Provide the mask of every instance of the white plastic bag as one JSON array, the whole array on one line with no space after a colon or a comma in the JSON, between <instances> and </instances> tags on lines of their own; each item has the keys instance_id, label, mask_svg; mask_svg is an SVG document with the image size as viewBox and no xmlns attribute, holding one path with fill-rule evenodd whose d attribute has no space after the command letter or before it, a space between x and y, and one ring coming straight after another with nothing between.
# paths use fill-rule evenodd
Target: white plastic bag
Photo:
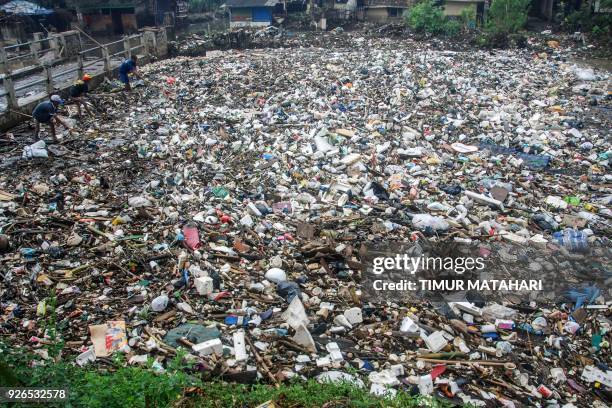
<instances>
[{"instance_id":1,"label":"white plastic bag","mask_svg":"<svg viewBox=\"0 0 612 408\"><path fill-rule=\"evenodd\" d=\"M24 147L22 157L27 159L28 158L40 157L44 158L48 158L48 154L44 140L39 140L39 141L31 145Z\"/></svg>"},{"instance_id":2,"label":"white plastic bag","mask_svg":"<svg viewBox=\"0 0 612 408\"><path fill-rule=\"evenodd\" d=\"M596 77L594 73L594 70L590 68L581 68L576 66L575 68L574 66L574 72L578 79L584 81L592 81L596 80Z\"/></svg>"},{"instance_id":3,"label":"white plastic bag","mask_svg":"<svg viewBox=\"0 0 612 408\"><path fill-rule=\"evenodd\" d=\"M436 216L432 216L428 214L418 214L413 217L412 222L413 226L418 229L423 230L430 228L435 231L443 231L449 229L449 224L444 218Z\"/></svg>"}]
</instances>

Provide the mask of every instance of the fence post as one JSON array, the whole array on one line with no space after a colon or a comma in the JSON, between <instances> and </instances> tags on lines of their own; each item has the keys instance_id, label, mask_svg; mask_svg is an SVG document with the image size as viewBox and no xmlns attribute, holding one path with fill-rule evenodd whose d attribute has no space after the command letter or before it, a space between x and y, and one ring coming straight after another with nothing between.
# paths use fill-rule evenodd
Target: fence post
<instances>
[{"instance_id":1,"label":"fence post","mask_svg":"<svg viewBox=\"0 0 612 408\"><path fill-rule=\"evenodd\" d=\"M47 64L43 65L43 72L45 76L46 80L46 88L47 94L48 96L52 95L54 91L53 84L53 80L52 71L51 69Z\"/></svg>"},{"instance_id":2,"label":"fence post","mask_svg":"<svg viewBox=\"0 0 612 408\"><path fill-rule=\"evenodd\" d=\"M141 43L144 41L145 51L149 56L153 56L153 55L157 56L157 43L156 32L151 30L147 30L143 32L141 39Z\"/></svg>"},{"instance_id":3,"label":"fence post","mask_svg":"<svg viewBox=\"0 0 612 408\"><path fill-rule=\"evenodd\" d=\"M78 40L78 48L79 52L83 51L83 46L82 37L80 32L77 32Z\"/></svg>"},{"instance_id":4,"label":"fence post","mask_svg":"<svg viewBox=\"0 0 612 408\"><path fill-rule=\"evenodd\" d=\"M83 70L83 64L84 56L82 52L83 50L83 45L82 40L81 33L77 31L78 41L78 52L77 56L78 60L78 69L77 74L78 72L78 78L76 79L80 79L82 78L84 73Z\"/></svg>"},{"instance_id":5,"label":"fence post","mask_svg":"<svg viewBox=\"0 0 612 408\"><path fill-rule=\"evenodd\" d=\"M18 109L18 104L14 87L9 67L7 58L6 51L3 47L0 47L0 73L4 74L3 83L4 88L6 93L7 101L7 109Z\"/></svg>"},{"instance_id":6,"label":"fence post","mask_svg":"<svg viewBox=\"0 0 612 408\"><path fill-rule=\"evenodd\" d=\"M168 52L167 37L167 31L165 27L160 27L155 33L155 45L156 51L155 49L156 56L161 57L166 56Z\"/></svg>"},{"instance_id":7,"label":"fence post","mask_svg":"<svg viewBox=\"0 0 612 408\"><path fill-rule=\"evenodd\" d=\"M138 50L137 52L145 53L146 55L147 51L147 42L145 41L144 34L138 34Z\"/></svg>"},{"instance_id":8,"label":"fence post","mask_svg":"<svg viewBox=\"0 0 612 408\"><path fill-rule=\"evenodd\" d=\"M37 48L38 50L42 50L42 45L40 41L43 37L43 33L41 32L35 32L34 34L33 32L33 37L36 42Z\"/></svg>"},{"instance_id":9,"label":"fence post","mask_svg":"<svg viewBox=\"0 0 612 408\"><path fill-rule=\"evenodd\" d=\"M31 51L33 52L35 51L37 55L36 59L38 60L40 57L38 54L42 52L42 45L41 41L43 33L39 32L36 32L32 34L34 39L31 43Z\"/></svg>"},{"instance_id":10,"label":"fence post","mask_svg":"<svg viewBox=\"0 0 612 408\"><path fill-rule=\"evenodd\" d=\"M10 74L6 74L6 75L3 81L4 87L7 94L8 109L18 109L18 103L15 91L13 82Z\"/></svg>"},{"instance_id":11,"label":"fence post","mask_svg":"<svg viewBox=\"0 0 612 408\"><path fill-rule=\"evenodd\" d=\"M157 38L157 32L154 31L152 34L153 46L153 55L157 56L159 55L158 51Z\"/></svg>"},{"instance_id":12,"label":"fence post","mask_svg":"<svg viewBox=\"0 0 612 408\"><path fill-rule=\"evenodd\" d=\"M78 79L80 79L83 77L84 73L83 65L84 65L83 59L83 55L80 51L78 54Z\"/></svg>"},{"instance_id":13,"label":"fence post","mask_svg":"<svg viewBox=\"0 0 612 408\"><path fill-rule=\"evenodd\" d=\"M60 38L60 42L65 56L67 57L68 55L67 50L67 46L66 39L64 35L65 34L61 34L59 38Z\"/></svg>"},{"instance_id":14,"label":"fence post","mask_svg":"<svg viewBox=\"0 0 612 408\"><path fill-rule=\"evenodd\" d=\"M151 54L151 52L152 42L150 38L150 35L147 30L142 33L142 37L141 44L144 40L144 45L145 53L149 55Z\"/></svg>"},{"instance_id":15,"label":"fence post","mask_svg":"<svg viewBox=\"0 0 612 408\"><path fill-rule=\"evenodd\" d=\"M49 45L50 47L53 51L55 60L58 59L60 54L58 36L56 35L53 35L49 36Z\"/></svg>"},{"instance_id":16,"label":"fence post","mask_svg":"<svg viewBox=\"0 0 612 408\"><path fill-rule=\"evenodd\" d=\"M34 64L34 65L38 65L40 61L39 60L38 50L34 43L30 42L30 53L32 57Z\"/></svg>"},{"instance_id":17,"label":"fence post","mask_svg":"<svg viewBox=\"0 0 612 408\"><path fill-rule=\"evenodd\" d=\"M0 73L4 74L5 76L9 73L8 58L7 60L6 50L2 47L0 47Z\"/></svg>"},{"instance_id":18,"label":"fence post","mask_svg":"<svg viewBox=\"0 0 612 408\"><path fill-rule=\"evenodd\" d=\"M131 58L131 51L130 38L129 36L125 36L123 41L124 49L126 53L126 58L129 59Z\"/></svg>"},{"instance_id":19,"label":"fence post","mask_svg":"<svg viewBox=\"0 0 612 408\"><path fill-rule=\"evenodd\" d=\"M105 45L101 47L103 55L104 61L104 66L105 76L110 79L111 73L111 66L110 53L108 49L108 46Z\"/></svg>"}]
</instances>

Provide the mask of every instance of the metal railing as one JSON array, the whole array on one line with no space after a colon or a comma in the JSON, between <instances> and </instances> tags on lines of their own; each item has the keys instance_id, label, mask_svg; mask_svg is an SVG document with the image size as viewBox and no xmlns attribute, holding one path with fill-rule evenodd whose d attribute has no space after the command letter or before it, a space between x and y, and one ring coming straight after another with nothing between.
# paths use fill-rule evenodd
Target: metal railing
<instances>
[{"instance_id":1,"label":"metal railing","mask_svg":"<svg viewBox=\"0 0 612 408\"><path fill-rule=\"evenodd\" d=\"M43 98L52 94L63 85L68 86L76 79L82 77L85 72L91 71L95 75L101 74L109 76L113 68L119 65L123 58L128 58L133 54L150 52L145 41L143 33L124 37L123 39L105 44L99 44L91 48L83 49L80 32L74 31L46 38L40 38L26 43L0 48L0 74L3 74L3 85L0 89L0 97L6 97L6 111L21 107L19 99L24 99L23 90L34 87L34 92L24 97L29 98L43 94ZM78 40L77 46L74 53L68 51L67 35L75 35ZM13 71L14 61L30 60L31 64L16 71ZM40 52L53 53L51 61L42 62L40 58ZM24 71L30 72L30 76L21 84L15 85L16 80L24 75ZM61 66L54 68L57 64L63 64L68 66ZM20 51L27 48L27 52ZM44 87L39 86L44 83Z\"/></svg>"}]
</instances>

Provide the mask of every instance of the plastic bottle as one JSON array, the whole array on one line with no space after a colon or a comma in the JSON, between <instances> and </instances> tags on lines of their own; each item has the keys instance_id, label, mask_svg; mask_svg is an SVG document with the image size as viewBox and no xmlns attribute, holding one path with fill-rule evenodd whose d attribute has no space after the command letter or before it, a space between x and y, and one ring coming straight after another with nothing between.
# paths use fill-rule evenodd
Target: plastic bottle
<instances>
[{"instance_id":1,"label":"plastic bottle","mask_svg":"<svg viewBox=\"0 0 612 408\"><path fill-rule=\"evenodd\" d=\"M561 231L556 232L552 234L554 240L560 245L566 248L572 252L584 252L588 251L588 244L587 235L581 231L567 228Z\"/></svg>"}]
</instances>

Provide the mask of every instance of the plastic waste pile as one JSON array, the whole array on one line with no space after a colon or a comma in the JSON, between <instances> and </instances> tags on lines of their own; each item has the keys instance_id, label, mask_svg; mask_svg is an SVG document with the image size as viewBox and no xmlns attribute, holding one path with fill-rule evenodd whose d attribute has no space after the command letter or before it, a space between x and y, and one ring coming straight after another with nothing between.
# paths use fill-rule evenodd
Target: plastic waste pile
<instances>
[{"instance_id":1,"label":"plastic waste pile","mask_svg":"<svg viewBox=\"0 0 612 408\"><path fill-rule=\"evenodd\" d=\"M579 69L564 60L561 47L544 60L526 50L450 52L428 50L426 44L339 33L351 46L287 48L219 52L202 58L177 57L141 67L148 86L133 90L128 103L109 95L105 120L79 123L61 145L16 138L19 148L3 149L0 158L6 165L0 174L0 250L2 338L17 345L39 349L49 341L48 316L53 315L64 343L63 358L88 366L115 353L124 353L129 364L142 365L155 356L155 370L164 371L164 363L182 347L202 372L236 382L284 381L294 377L351 382L380 396L404 392L478 406L609 406L612 377L610 365L610 225L611 219L610 76L605 72ZM480 255L498 260L499 269L535 277L549 273L573 285L563 300L540 293L500 296L493 300L475 295L456 303L391 300L374 302L363 295L364 257L368 244L399 241L426 247L455 242L475 244ZM580 276L564 276L570 265L579 265ZM605 283L591 283L592 273Z\"/></svg>"}]
</instances>

